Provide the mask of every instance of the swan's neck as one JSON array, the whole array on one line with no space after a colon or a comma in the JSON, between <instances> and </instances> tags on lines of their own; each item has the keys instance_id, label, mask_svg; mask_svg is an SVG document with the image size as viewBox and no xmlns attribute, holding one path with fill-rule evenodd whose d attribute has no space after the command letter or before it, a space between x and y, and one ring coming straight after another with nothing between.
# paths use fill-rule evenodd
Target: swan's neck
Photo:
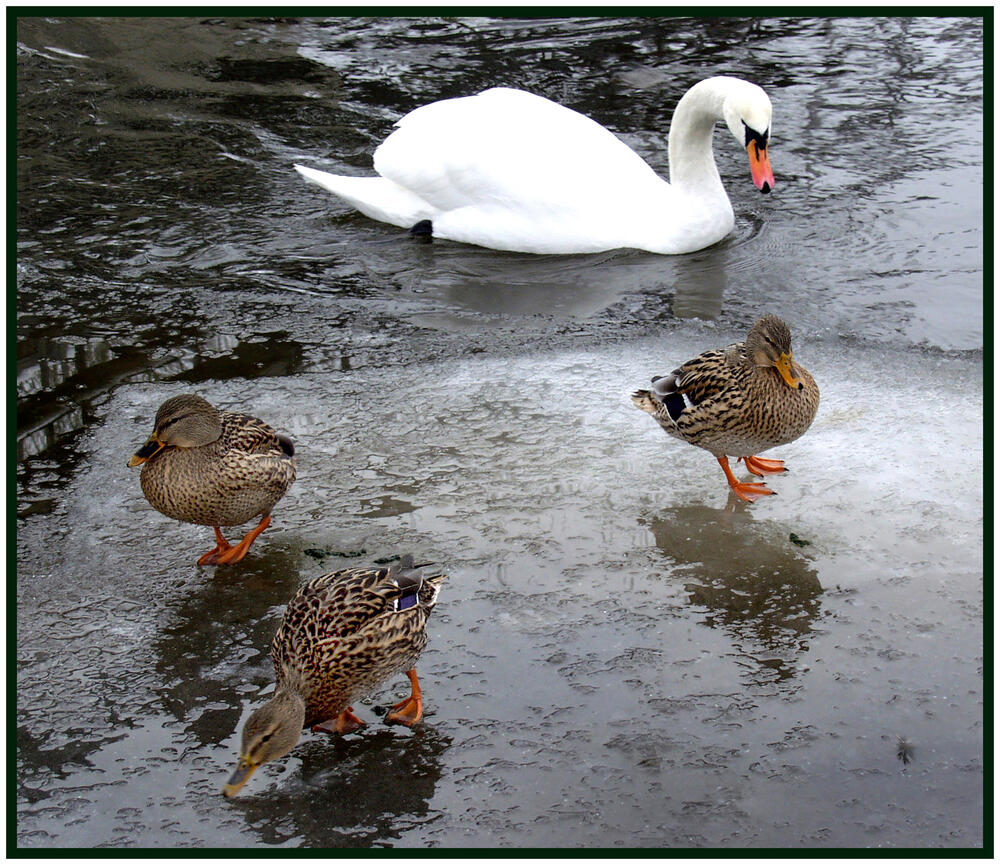
<instances>
[{"instance_id":1,"label":"swan's neck","mask_svg":"<svg viewBox=\"0 0 1000 865\"><path fill-rule=\"evenodd\" d=\"M669 164L671 185L682 191L692 191L703 197L713 193L726 197L713 155L713 133L717 121L723 118L723 105L726 94L726 78L710 78L700 82L686 92L675 109L669 133Z\"/></svg>"}]
</instances>

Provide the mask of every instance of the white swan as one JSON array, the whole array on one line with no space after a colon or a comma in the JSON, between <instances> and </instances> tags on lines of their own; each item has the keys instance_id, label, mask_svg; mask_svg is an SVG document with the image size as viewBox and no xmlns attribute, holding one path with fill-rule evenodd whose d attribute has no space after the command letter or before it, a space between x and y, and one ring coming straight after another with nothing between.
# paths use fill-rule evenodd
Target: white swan
<instances>
[{"instance_id":1,"label":"white swan","mask_svg":"<svg viewBox=\"0 0 1000 865\"><path fill-rule=\"evenodd\" d=\"M690 253L719 241L733 229L734 214L716 168L712 148L713 127L721 118L749 155L753 183L766 194L775 184L767 152L771 121L771 103L761 87L731 76L704 79L686 92L675 109L669 135L670 184L658 177L645 161L607 129L584 115L536 95L509 88L492 88L474 96L442 100L413 110L396 123L398 128L374 151L374 167L380 177L339 176L299 165L294 166L305 178L331 191L369 217L407 228L430 219L433 236L503 250L536 253L592 253L626 246L666 254Z\"/></svg>"}]
</instances>

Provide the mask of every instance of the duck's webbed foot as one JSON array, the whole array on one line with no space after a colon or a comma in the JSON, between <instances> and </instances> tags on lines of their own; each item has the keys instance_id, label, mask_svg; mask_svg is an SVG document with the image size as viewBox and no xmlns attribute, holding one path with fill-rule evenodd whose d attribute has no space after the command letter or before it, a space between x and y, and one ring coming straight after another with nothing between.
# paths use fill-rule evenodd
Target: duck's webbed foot
<instances>
[{"instance_id":1,"label":"duck's webbed foot","mask_svg":"<svg viewBox=\"0 0 1000 865\"><path fill-rule=\"evenodd\" d=\"M366 722L359 718L353 714L353 707L348 707L336 717L312 726L312 732L321 732L333 734L345 734L354 732L366 726Z\"/></svg>"},{"instance_id":2,"label":"duck's webbed foot","mask_svg":"<svg viewBox=\"0 0 1000 865\"><path fill-rule=\"evenodd\" d=\"M728 458L723 455L717 458L726 475L729 484L735 495L747 502L751 502L768 495L775 495L774 491L769 489L765 484L754 482L742 482L738 481L730 468Z\"/></svg>"},{"instance_id":3,"label":"duck's webbed foot","mask_svg":"<svg viewBox=\"0 0 1000 865\"><path fill-rule=\"evenodd\" d=\"M234 546L219 554L213 564L233 564L242 560L257 537L270 525L271 519L269 515L262 518L261 522L242 539L238 545Z\"/></svg>"},{"instance_id":4,"label":"duck's webbed foot","mask_svg":"<svg viewBox=\"0 0 1000 865\"><path fill-rule=\"evenodd\" d=\"M421 720L423 714L422 695L415 668L408 671L407 675L411 683L411 695L401 702L394 705L384 719L386 724L399 724L407 726L413 726Z\"/></svg>"},{"instance_id":5,"label":"duck's webbed foot","mask_svg":"<svg viewBox=\"0 0 1000 865\"><path fill-rule=\"evenodd\" d=\"M737 458L743 461L748 471L760 477L763 477L768 474L776 474L786 472L784 461L773 459L767 459L754 456L747 456Z\"/></svg>"},{"instance_id":6,"label":"duck's webbed foot","mask_svg":"<svg viewBox=\"0 0 1000 865\"><path fill-rule=\"evenodd\" d=\"M214 565L220 563L220 557L225 554L234 549L222 535L219 527L215 525L214 529L217 541L216 547L206 553L199 558L197 562L198 565Z\"/></svg>"}]
</instances>

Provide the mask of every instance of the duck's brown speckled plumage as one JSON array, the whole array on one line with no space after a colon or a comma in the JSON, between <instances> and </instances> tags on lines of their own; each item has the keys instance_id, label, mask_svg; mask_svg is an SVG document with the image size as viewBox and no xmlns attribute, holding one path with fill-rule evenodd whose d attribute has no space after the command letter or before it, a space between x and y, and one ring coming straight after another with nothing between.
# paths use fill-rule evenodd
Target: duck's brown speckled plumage
<instances>
[{"instance_id":1,"label":"duck's brown speckled plumage","mask_svg":"<svg viewBox=\"0 0 1000 865\"><path fill-rule=\"evenodd\" d=\"M170 518L215 528L216 546L198 559L198 565L230 565L242 560L257 537L271 524L270 511L296 479L293 443L256 417L238 412L220 411L197 394L182 394L166 400L157 411L153 432L147 441L127 462L131 468L142 464L141 487L149 503ZM219 527L239 525L260 515L261 520L235 547L226 540Z\"/></svg>"},{"instance_id":2,"label":"duck's brown speckled plumage","mask_svg":"<svg viewBox=\"0 0 1000 865\"><path fill-rule=\"evenodd\" d=\"M198 447L166 447L143 465L140 478L143 493L152 506L169 517L194 524L212 526L238 526L260 516L266 516L287 491L296 478L295 460L273 428L256 417L238 412L218 411L221 433L216 440Z\"/></svg>"},{"instance_id":3,"label":"duck's brown speckled plumage","mask_svg":"<svg viewBox=\"0 0 1000 865\"><path fill-rule=\"evenodd\" d=\"M228 797L236 796L259 766L287 755L298 743L303 726L323 733L352 733L364 727L366 722L354 715L350 702L392 675L405 671L411 682L411 696L392 707L383 720L388 724L401 724L412 727L423 718L422 694L414 665L426 643L425 625L445 575L440 573L424 576L408 554L391 568L352 568L321 576L306 583L291 600L270 648L277 681L273 696L250 714L243 726L239 759L222 792Z\"/></svg>"},{"instance_id":4,"label":"duck's brown speckled plumage","mask_svg":"<svg viewBox=\"0 0 1000 865\"><path fill-rule=\"evenodd\" d=\"M747 357L744 342L723 349L708 351L687 362L671 374L676 392L685 394L693 404L674 421L654 392L650 397L658 402L653 415L668 434L706 449L714 455L744 456L756 454L799 438L810 426L818 407L819 391L811 375L797 363L793 363L793 371L806 385L801 392L788 388L775 369L763 369L752 364Z\"/></svg>"},{"instance_id":5,"label":"duck's brown speckled plumage","mask_svg":"<svg viewBox=\"0 0 1000 865\"><path fill-rule=\"evenodd\" d=\"M425 625L446 575L440 573L424 576L410 569L413 561L410 557L394 568L352 568L317 577L302 586L288 605L282 622L270 646L279 690L294 690L306 703L304 727L333 718L345 710L353 699L366 693L388 677L412 669L427 643ZM417 586L417 603L405 609L396 609L408 585L410 593Z\"/></svg>"},{"instance_id":6,"label":"duck's brown speckled plumage","mask_svg":"<svg viewBox=\"0 0 1000 865\"><path fill-rule=\"evenodd\" d=\"M728 456L746 458L799 438L811 425L819 405L819 388L811 375L792 359L790 333L785 323L775 316L765 316L754 325L744 342L705 352L684 364L666 376L654 378L652 389L634 392L632 398L637 407L652 415L667 433L709 451L722 461ZM777 367L779 356L787 359L788 375L801 382L801 386L791 387ZM774 362L764 365L763 354L765 350L772 356L767 359Z\"/></svg>"}]
</instances>

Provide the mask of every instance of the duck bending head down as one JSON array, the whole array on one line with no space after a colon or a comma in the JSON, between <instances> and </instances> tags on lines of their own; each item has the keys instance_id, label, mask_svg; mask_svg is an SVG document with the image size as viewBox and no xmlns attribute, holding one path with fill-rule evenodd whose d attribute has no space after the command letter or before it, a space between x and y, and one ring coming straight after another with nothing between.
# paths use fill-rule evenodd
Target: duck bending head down
<instances>
[{"instance_id":1,"label":"duck bending head down","mask_svg":"<svg viewBox=\"0 0 1000 865\"><path fill-rule=\"evenodd\" d=\"M686 92L675 109L669 132L669 184L612 132L586 116L537 95L510 88L492 88L476 95L433 102L409 112L373 154L377 177L340 176L299 165L294 167L308 180L322 186L369 217L409 229L419 225L435 237L502 250L544 254L589 253L628 247L664 254L689 253L718 242L734 228L734 213L717 170L712 148L714 125L722 119L749 156L752 181L765 194L775 187L768 154L772 104L761 87L734 77L718 76L703 80Z\"/></svg>"}]
</instances>

